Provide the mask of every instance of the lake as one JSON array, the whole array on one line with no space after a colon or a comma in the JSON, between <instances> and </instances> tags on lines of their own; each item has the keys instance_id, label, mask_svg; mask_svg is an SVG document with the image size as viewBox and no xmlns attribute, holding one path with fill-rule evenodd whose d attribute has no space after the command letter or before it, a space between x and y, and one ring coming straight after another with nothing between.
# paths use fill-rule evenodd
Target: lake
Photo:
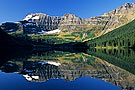
<instances>
[{"instance_id":1,"label":"lake","mask_svg":"<svg viewBox=\"0 0 135 90\"><path fill-rule=\"evenodd\" d=\"M12 53L10 52L1 54L0 59L0 90L123 90L121 89L130 90L134 90L135 88L135 68L134 70L135 64L135 54L133 50L108 50L93 49L89 50L86 50L86 52L77 52L55 51L20 51L16 50L16 52Z\"/></svg>"}]
</instances>

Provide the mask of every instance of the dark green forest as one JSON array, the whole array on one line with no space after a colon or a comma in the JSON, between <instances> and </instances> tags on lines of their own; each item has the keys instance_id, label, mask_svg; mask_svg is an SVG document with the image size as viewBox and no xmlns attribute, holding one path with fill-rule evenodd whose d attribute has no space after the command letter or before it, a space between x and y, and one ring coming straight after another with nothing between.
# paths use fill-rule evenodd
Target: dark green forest
<instances>
[{"instance_id":1,"label":"dark green forest","mask_svg":"<svg viewBox=\"0 0 135 90\"><path fill-rule=\"evenodd\" d=\"M90 47L103 48L108 48L106 47L111 48L117 48L122 47L120 48L127 47L135 47L135 20L133 20L133 21L129 23L114 30L104 35L88 41L86 42L85 43L86 46Z\"/></svg>"},{"instance_id":2,"label":"dark green forest","mask_svg":"<svg viewBox=\"0 0 135 90\"><path fill-rule=\"evenodd\" d=\"M128 71L134 74L135 74L135 68L134 70L135 64L135 51L131 49L100 49L90 48L92 49L87 49L86 52L88 54L95 56L108 62L119 67Z\"/></svg>"}]
</instances>

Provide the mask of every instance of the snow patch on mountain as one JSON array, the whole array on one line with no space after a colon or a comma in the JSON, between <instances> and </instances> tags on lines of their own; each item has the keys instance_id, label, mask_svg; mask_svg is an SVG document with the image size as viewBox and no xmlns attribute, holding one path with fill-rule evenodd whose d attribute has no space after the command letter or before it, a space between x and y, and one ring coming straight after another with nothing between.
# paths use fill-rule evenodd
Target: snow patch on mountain
<instances>
[{"instance_id":1,"label":"snow patch on mountain","mask_svg":"<svg viewBox=\"0 0 135 90\"><path fill-rule=\"evenodd\" d=\"M22 20L26 21L24 20L28 21L32 19L32 20L39 19L39 16L28 15Z\"/></svg>"},{"instance_id":2,"label":"snow patch on mountain","mask_svg":"<svg viewBox=\"0 0 135 90\"><path fill-rule=\"evenodd\" d=\"M37 33L39 34L43 34L44 33L49 34L58 33L62 30L57 29L56 30L48 31L42 31Z\"/></svg>"}]
</instances>

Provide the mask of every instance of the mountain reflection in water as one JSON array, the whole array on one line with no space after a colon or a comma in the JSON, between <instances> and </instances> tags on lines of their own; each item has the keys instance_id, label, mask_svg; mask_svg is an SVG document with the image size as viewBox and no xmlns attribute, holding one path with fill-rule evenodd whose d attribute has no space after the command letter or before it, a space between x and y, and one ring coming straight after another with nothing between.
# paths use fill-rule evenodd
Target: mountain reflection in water
<instances>
[{"instance_id":1,"label":"mountain reflection in water","mask_svg":"<svg viewBox=\"0 0 135 90\"><path fill-rule=\"evenodd\" d=\"M121 90L118 88L130 90L135 88L135 75L131 73L133 72L132 69L130 74L130 71L123 70L126 68L120 68L116 65L110 62L109 64L108 61L102 60L100 58L94 57L98 54L93 54L98 52L91 51L92 54L78 53L73 53L58 51L51 51L47 52L33 53L30 55L24 57L26 58L18 58L20 57L10 59L0 67L1 70L0 76L2 75L1 73L5 72L7 72L3 74L11 74L11 73L16 75L16 73L22 76L28 81L32 83L38 82L43 83L43 82L47 83L51 82L52 85L54 85L54 81L56 85L59 86L58 84L61 84L61 87L65 90L71 89L72 90L76 89L77 90L89 90L93 88L94 90L98 90L102 88L104 90ZM46 84L46 87L51 88L56 88L54 87L49 87L50 84ZM63 85L69 85L67 89L65 88L67 87ZM122 62L118 62L116 58L117 63L121 63ZM97 80L91 78L98 78ZM101 81L103 80L106 81L106 82ZM96 82L94 83L92 85L92 82ZM111 83L115 85L108 84ZM102 79L102 80L98 80L98 79ZM33 86L30 88L34 88ZM115 87L118 86L119 88ZM39 89L42 90L43 88ZM90 56L93 55L95 56ZM54 80L56 79L57 81ZM69 82L64 82L67 81ZM105 83L108 82L110 83ZM64 84L67 83L69 84ZM52 89L47 89L50 90Z\"/></svg>"}]
</instances>

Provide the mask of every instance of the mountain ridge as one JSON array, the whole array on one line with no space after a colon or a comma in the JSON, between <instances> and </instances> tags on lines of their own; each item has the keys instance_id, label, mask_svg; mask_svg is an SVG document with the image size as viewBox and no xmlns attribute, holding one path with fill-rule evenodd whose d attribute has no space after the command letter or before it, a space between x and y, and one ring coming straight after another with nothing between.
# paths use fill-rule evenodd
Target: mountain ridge
<instances>
[{"instance_id":1,"label":"mountain ridge","mask_svg":"<svg viewBox=\"0 0 135 90\"><path fill-rule=\"evenodd\" d=\"M135 13L134 15L135 9L135 3L127 3L119 7L114 10L107 13L102 14L104 15L98 16L97 16L89 18L81 18L73 14L70 14L70 13L63 15L65 16L57 17L59 20L58 20L56 25L58 29L59 28L61 30L72 30L77 29L75 28L79 25L103 25L101 30L106 30L105 32L111 31L112 30L122 25L126 24L134 19L135 19ZM40 15L44 15L50 18L53 17L53 18L56 16L50 16L46 14L40 13L35 13L40 16ZM26 15L25 19L27 17ZM34 13L33 15L35 15ZM50 24L52 24L51 22ZM45 19L46 21L46 18Z\"/></svg>"}]
</instances>

